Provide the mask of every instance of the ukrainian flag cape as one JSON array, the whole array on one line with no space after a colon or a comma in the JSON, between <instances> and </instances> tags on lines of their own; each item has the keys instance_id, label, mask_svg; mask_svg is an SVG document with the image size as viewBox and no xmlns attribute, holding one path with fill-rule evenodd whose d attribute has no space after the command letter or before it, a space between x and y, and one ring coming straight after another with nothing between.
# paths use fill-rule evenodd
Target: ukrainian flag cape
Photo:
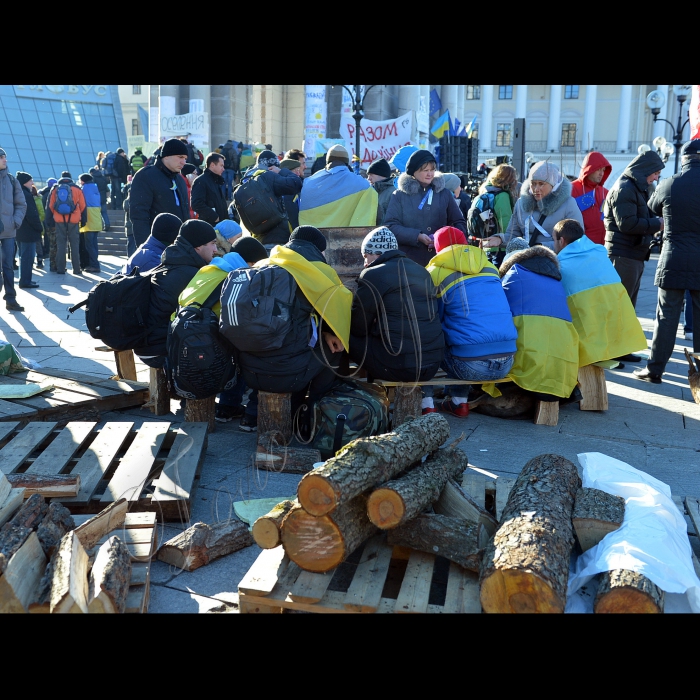
<instances>
[{"instance_id":1,"label":"ukrainian flag cape","mask_svg":"<svg viewBox=\"0 0 700 700\"><path fill-rule=\"evenodd\" d=\"M466 245L451 245L432 258L427 269L437 290L437 294L440 299L454 285L467 278L486 276L499 278L498 270L488 259L485 253L482 249Z\"/></svg>"},{"instance_id":2,"label":"ukrainian flag cape","mask_svg":"<svg viewBox=\"0 0 700 700\"><path fill-rule=\"evenodd\" d=\"M282 246L277 246L272 249L269 259L260 260L255 266L271 264L280 266L292 275L306 298L342 342L345 349L349 349L350 322L353 293L343 285L334 269L322 262L311 262L289 248Z\"/></svg>"},{"instance_id":3,"label":"ukrainian flag cape","mask_svg":"<svg viewBox=\"0 0 700 700\"><path fill-rule=\"evenodd\" d=\"M603 246L593 243L586 235L569 244L558 254L563 283L567 296L567 302L574 324L579 336L579 365L583 366L647 349L647 341L628 295Z\"/></svg>"},{"instance_id":4,"label":"ukrainian flag cape","mask_svg":"<svg viewBox=\"0 0 700 700\"><path fill-rule=\"evenodd\" d=\"M321 170L305 180L299 200L299 225L313 225L318 228L376 226L378 195L368 181L344 167L339 166L328 170Z\"/></svg>"}]
</instances>

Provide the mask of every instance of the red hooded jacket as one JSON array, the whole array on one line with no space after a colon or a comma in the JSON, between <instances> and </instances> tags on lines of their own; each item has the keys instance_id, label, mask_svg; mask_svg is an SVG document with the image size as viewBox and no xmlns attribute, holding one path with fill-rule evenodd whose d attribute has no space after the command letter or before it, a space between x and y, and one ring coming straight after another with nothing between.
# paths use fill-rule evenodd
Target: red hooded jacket
<instances>
[{"instance_id":1,"label":"red hooded jacket","mask_svg":"<svg viewBox=\"0 0 700 700\"><path fill-rule=\"evenodd\" d=\"M582 213L584 223L585 233L594 243L604 245L605 239L605 229L602 210L608 189L603 186L611 172L612 167L608 160L599 152L592 151L587 154L583 162L579 176L572 184L572 190L571 194L576 200ZM600 183L594 183L588 180L589 175L601 168L606 168Z\"/></svg>"}]
</instances>

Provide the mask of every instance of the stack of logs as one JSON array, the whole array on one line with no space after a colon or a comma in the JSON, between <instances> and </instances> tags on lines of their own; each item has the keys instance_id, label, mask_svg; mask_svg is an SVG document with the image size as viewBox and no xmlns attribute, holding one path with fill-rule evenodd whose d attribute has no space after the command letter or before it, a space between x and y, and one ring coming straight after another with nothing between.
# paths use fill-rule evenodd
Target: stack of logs
<instances>
[{"instance_id":1,"label":"stack of logs","mask_svg":"<svg viewBox=\"0 0 700 700\"><path fill-rule=\"evenodd\" d=\"M87 553L93 549L104 535L123 525L127 510L127 503L125 499L116 502L77 528L69 511L57 501L47 503L44 494L34 493L23 502L23 488L12 488L12 483L0 472L0 510L2 514L0 534L0 613L73 613L124 613L131 575L131 557L125 543L116 536L111 537L91 556ZM14 504L12 515L6 507L11 499Z\"/></svg>"},{"instance_id":2,"label":"stack of logs","mask_svg":"<svg viewBox=\"0 0 700 700\"><path fill-rule=\"evenodd\" d=\"M565 612L570 557L575 547L584 552L621 525L624 515L624 500L595 489L583 489L575 464L559 455L543 454L528 461L513 485L499 522L460 488L459 477L467 466L467 456L453 444L438 450L449 436L449 425L440 414L429 414L402 425L390 433L354 441L326 463L302 477L295 501L284 501L254 523L251 534L262 549L282 545L290 560L306 571L323 573L336 568L361 544L380 530L387 530L387 543L440 555L478 574L483 612ZM664 592L638 572L619 569L602 573L594 605L594 612L663 612Z\"/></svg>"}]
</instances>

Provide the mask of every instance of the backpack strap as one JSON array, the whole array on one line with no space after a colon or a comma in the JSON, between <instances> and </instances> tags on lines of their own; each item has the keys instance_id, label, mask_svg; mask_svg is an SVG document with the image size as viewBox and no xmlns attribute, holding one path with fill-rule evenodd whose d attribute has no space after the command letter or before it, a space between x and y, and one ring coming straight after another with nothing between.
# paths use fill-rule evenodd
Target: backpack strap
<instances>
[{"instance_id":1,"label":"backpack strap","mask_svg":"<svg viewBox=\"0 0 700 700\"><path fill-rule=\"evenodd\" d=\"M336 425L333 443L333 454L337 453L341 446L344 426L352 406L346 405L341 408L341 409L336 418Z\"/></svg>"},{"instance_id":2,"label":"backpack strap","mask_svg":"<svg viewBox=\"0 0 700 700\"><path fill-rule=\"evenodd\" d=\"M215 304L219 301L221 296L221 291L225 280L224 278L217 286L201 306L201 308L205 308L212 309Z\"/></svg>"}]
</instances>

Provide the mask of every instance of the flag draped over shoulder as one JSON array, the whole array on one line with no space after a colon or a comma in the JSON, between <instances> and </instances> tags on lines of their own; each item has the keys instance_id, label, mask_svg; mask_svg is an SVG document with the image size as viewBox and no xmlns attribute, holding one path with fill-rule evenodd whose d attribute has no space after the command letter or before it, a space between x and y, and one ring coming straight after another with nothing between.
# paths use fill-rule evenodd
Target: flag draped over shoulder
<instances>
[{"instance_id":1,"label":"flag draped over shoulder","mask_svg":"<svg viewBox=\"0 0 700 700\"><path fill-rule=\"evenodd\" d=\"M586 235L567 245L558 255L562 277L562 283L567 295L567 302L574 324L579 336L579 366L584 366L597 362L623 356L647 348L647 341L633 306L617 272L610 261L605 248L592 242Z\"/></svg>"},{"instance_id":2,"label":"flag draped over shoulder","mask_svg":"<svg viewBox=\"0 0 700 700\"><path fill-rule=\"evenodd\" d=\"M318 228L375 226L377 217L378 195L367 180L353 173L345 167L338 166L328 170L321 170L305 180L299 200L299 225L313 225Z\"/></svg>"},{"instance_id":3,"label":"flag draped over shoulder","mask_svg":"<svg viewBox=\"0 0 700 700\"><path fill-rule=\"evenodd\" d=\"M345 349L349 349L350 322L353 293L343 285L335 270L325 263L309 261L291 249L284 246L277 246L272 249L269 259L260 260L259 265L271 264L280 266L292 275L305 297L342 342Z\"/></svg>"}]
</instances>

